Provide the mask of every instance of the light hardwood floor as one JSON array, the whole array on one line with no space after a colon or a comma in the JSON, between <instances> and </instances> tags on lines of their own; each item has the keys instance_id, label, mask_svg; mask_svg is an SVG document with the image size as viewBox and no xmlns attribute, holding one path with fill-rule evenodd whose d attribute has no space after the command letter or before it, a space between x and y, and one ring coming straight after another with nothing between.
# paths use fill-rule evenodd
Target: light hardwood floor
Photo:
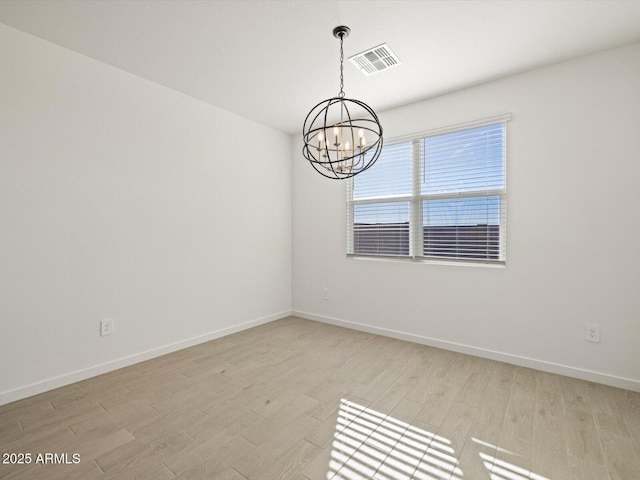
<instances>
[{"instance_id":1,"label":"light hardwood floor","mask_svg":"<svg viewBox=\"0 0 640 480\"><path fill-rule=\"evenodd\" d=\"M555 480L640 480L640 394L456 353L291 317L0 407L0 451L18 453L61 453L81 455L79 464L0 465L1 479L150 479L155 480L194 479L314 479Z\"/></svg>"}]
</instances>

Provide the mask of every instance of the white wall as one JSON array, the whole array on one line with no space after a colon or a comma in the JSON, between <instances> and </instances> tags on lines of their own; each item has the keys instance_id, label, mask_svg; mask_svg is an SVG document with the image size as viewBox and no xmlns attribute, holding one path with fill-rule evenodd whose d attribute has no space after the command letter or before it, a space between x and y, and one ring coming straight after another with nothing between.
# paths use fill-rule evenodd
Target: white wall
<instances>
[{"instance_id":1,"label":"white wall","mask_svg":"<svg viewBox=\"0 0 640 480\"><path fill-rule=\"evenodd\" d=\"M291 310L291 137L0 24L0 269L0 404L181 347L286 315ZM115 335L99 337L99 321L107 316L115 319Z\"/></svg>"},{"instance_id":2,"label":"white wall","mask_svg":"<svg viewBox=\"0 0 640 480\"><path fill-rule=\"evenodd\" d=\"M506 268L418 264L345 258L345 184L321 178L302 158L300 140L293 147L293 309L298 315L372 331L628 388L640 390L640 187L640 43L495 81L382 113L381 119L387 138L510 112L514 116L508 127L508 243ZM583 340L587 322L600 324L602 340L598 345ZM330 300L321 299L324 287L330 288Z\"/></svg>"}]
</instances>

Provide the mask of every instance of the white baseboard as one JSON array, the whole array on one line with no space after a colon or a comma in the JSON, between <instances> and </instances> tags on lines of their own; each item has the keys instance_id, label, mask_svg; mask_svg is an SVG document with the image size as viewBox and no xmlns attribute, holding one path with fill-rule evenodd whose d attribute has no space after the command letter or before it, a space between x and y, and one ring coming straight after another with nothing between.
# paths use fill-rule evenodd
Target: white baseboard
<instances>
[{"instance_id":1,"label":"white baseboard","mask_svg":"<svg viewBox=\"0 0 640 480\"><path fill-rule=\"evenodd\" d=\"M107 362L58 376L0 393L0 405L2 405L83 380L170 353L232 334L244 330L289 316L292 311L287 311L270 315L194 337Z\"/></svg>"},{"instance_id":2,"label":"white baseboard","mask_svg":"<svg viewBox=\"0 0 640 480\"><path fill-rule=\"evenodd\" d=\"M69 373L0 393L0 405L6 404L115 370L225 336L292 315L302 318L421 344L458 352L557 374L640 392L640 381L612 375L549 362L495 351L403 332L334 318L296 310L274 314L153 349Z\"/></svg>"},{"instance_id":3,"label":"white baseboard","mask_svg":"<svg viewBox=\"0 0 640 480\"><path fill-rule=\"evenodd\" d=\"M640 392L640 381L636 380L559 364L540 360L447 341L359 323L353 322L307 312L294 310L291 315L306 319L389 337L457 352L548 372L589 381L620 388Z\"/></svg>"}]
</instances>

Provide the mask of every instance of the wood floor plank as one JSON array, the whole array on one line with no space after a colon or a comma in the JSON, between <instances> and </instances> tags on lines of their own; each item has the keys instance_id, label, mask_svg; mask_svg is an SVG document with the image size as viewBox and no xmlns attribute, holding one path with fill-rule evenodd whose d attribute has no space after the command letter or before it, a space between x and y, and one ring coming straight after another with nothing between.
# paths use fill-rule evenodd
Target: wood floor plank
<instances>
[{"instance_id":1,"label":"wood floor plank","mask_svg":"<svg viewBox=\"0 0 640 480\"><path fill-rule=\"evenodd\" d=\"M14 466L13 471L0 467L0 478L8 480L28 480L40 478L50 480L81 480L89 478L97 478L103 474L102 470L92 461L75 464L44 464L21 466L20 467Z\"/></svg>"},{"instance_id":2,"label":"wood floor plank","mask_svg":"<svg viewBox=\"0 0 640 480\"><path fill-rule=\"evenodd\" d=\"M74 434L86 440L94 439L125 427L132 429L136 423L149 421L160 413L153 408L144 400L137 400L137 399L124 404L120 404L97 413L92 416L76 420L72 418L69 422L69 427Z\"/></svg>"},{"instance_id":3,"label":"wood floor plank","mask_svg":"<svg viewBox=\"0 0 640 480\"><path fill-rule=\"evenodd\" d=\"M391 450L392 435L397 433L390 430L385 421L388 415L372 408L372 406L364 406L355 404L354 408L361 409L347 426L339 432L334 443L340 445L341 453L348 456L348 460L344 462L336 473L336 477L359 475L365 478L373 478L374 474Z\"/></svg>"},{"instance_id":4,"label":"wood floor plank","mask_svg":"<svg viewBox=\"0 0 640 480\"><path fill-rule=\"evenodd\" d=\"M531 464L535 470L536 474L549 478L569 478L569 466L565 441L566 435L564 429L564 412L561 394L557 393L560 388L553 388L538 381L534 418L534 431Z\"/></svg>"},{"instance_id":5,"label":"wood floor plank","mask_svg":"<svg viewBox=\"0 0 640 480\"><path fill-rule=\"evenodd\" d=\"M568 455L569 476L567 477L571 480L608 480L609 478L606 467L589 461L584 459L575 457L571 455Z\"/></svg>"},{"instance_id":6,"label":"wood floor plank","mask_svg":"<svg viewBox=\"0 0 640 480\"><path fill-rule=\"evenodd\" d=\"M475 420L470 427L470 435L464 446L457 456L459 470L452 472L451 480L464 480L468 479L481 480L490 480L494 461L497 456L497 446L499 435L493 427L493 425L484 425Z\"/></svg>"},{"instance_id":7,"label":"wood floor plank","mask_svg":"<svg viewBox=\"0 0 640 480\"><path fill-rule=\"evenodd\" d=\"M388 436L393 440L390 451L379 467L375 474L375 478L380 480L387 479L399 480L404 479L409 479L417 467L419 461L429 447L427 443L416 429L410 429L422 408L422 404L406 398L399 402L386 419L389 429L393 434ZM433 439L428 437L429 442Z\"/></svg>"},{"instance_id":8,"label":"wood floor plank","mask_svg":"<svg viewBox=\"0 0 640 480\"><path fill-rule=\"evenodd\" d=\"M574 457L584 459L592 463L603 465L603 457L597 428L590 411L570 408L565 408L565 427L566 436L567 454Z\"/></svg>"},{"instance_id":9,"label":"wood floor plank","mask_svg":"<svg viewBox=\"0 0 640 480\"><path fill-rule=\"evenodd\" d=\"M308 418L310 424L318 425L321 422L305 415L305 412L314 406L317 402L309 397L303 395L293 400L288 404L284 405L275 413L269 417L257 422L244 436L248 440L258 447L268 441L273 439L274 434L282 430L289 425L294 425L302 418Z\"/></svg>"},{"instance_id":10,"label":"wood floor plank","mask_svg":"<svg viewBox=\"0 0 640 480\"><path fill-rule=\"evenodd\" d=\"M56 447L61 444L65 444L76 436L66 424L52 425L45 429L27 432L22 432L10 439L3 439L2 446L3 453L7 452L12 453L31 453L35 454L39 453L52 451L52 447Z\"/></svg>"},{"instance_id":11,"label":"wood floor plank","mask_svg":"<svg viewBox=\"0 0 640 480\"><path fill-rule=\"evenodd\" d=\"M535 371L518 367L515 372L513 385L511 391L511 396L505 412L505 417L499 443L499 447L517 458L518 467L529 471L531 460L533 436L534 412L536 393Z\"/></svg>"},{"instance_id":12,"label":"wood floor plank","mask_svg":"<svg viewBox=\"0 0 640 480\"><path fill-rule=\"evenodd\" d=\"M561 377L560 381L561 387L561 391L565 408L569 408L576 410L589 411L591 407L589 402L588 383L584 381L568 377Z\"/></svg>"},{"instance_id":13,"label":"wood floor plank","mask_svg":"<svg viewBox=\"0 0 640 480\"><path fill-rule=\"evenodd\" d=\"M262 479L279 480L289 480L301 477L301 473L309 462L321 451L320 447L312 444L304 440L299 440L287 450L284 454L275 456L264 466L257 465L244 475L249 480L258 480Z\"/></svg>"},{"instance_id":14,"label":"wood floor plank","mask_svg":"<svg viewBox=\"0 0 640 480\"><path fill-rule=\"evenodd\" d=\"M0 438L6 439L19 435L24 431L20 423L17 419L7 419L4 423L0 424Z\"/></svg>"},{"instance_id":15,"label":"wood floor plank","mask_svg":"<svg viewBox=\"0 0 640 480\"><path fill-rule=\"evenodd\" d=\"M172 453L179 453L186 452L190 447L194 445L194 440L185 433L180 431L175 433L167 434L151 441L147 440L141 441L135 439L102 455L95 457L96 461L100 467L105 472L112 471L116 473L133 469L143 471L150 465L162 463L164 457Z\"/></svg>"},{"instance_id":16,"label":"wood floor plank","mask_svg":"<svg viewBox=\"0 0 640 480\"><path fill-rule=\"evenodd\" d=\"M587 387L590 400L591 410L599 430L628 438L630 437L630 433L619 407L615 400L616 390L609 387L588 382Z\"/></svg>"},{"instance_id":17,"label":"wood floor plank","mask_svg":"<svg viewBox=\"0 0 640 480\"><path fill-rule=\"evenodd\" d=\"M162 463L146 463L141 465L141 467L137 469L130 468L125 470L120 469L116 469L102 474L97 477L97 480L171 480L175 479L175 475Z\"/></svg>"},{"instance_id":18,"label":"wood floor plank","mask_svg":"<svg viewBox=\"0 0 640 480\"><path fill-rule=\"evenodd\" d=\"M608 432L603 432L600 439L604 454L605 464L610 480L626 480L638 477L640 470L640 458L636 453L635 448L630 439L619 435Z\"/></svg>"},{"instance_id":19,"label":"wood floor plank","mask_svg":"<svg viewBox=\"0 0 640 480\"><path fill-rule=\"evenodd\" d=\"M0 445L3 452L51 452L80 455L81 463L65 465L0 465L0 480L194 480L198 479L259 480L284 479L307 480L498 480L622 480L635 479L640 469L640 394L570 378L293 317L289 317L0 407Z\"/></svg>"},{"instance_id":20,"label":"wood floor plank","mask_svg":"<svg viewBox=\"0 0 640 480\"><path fill-rule=\"evenodd\" d=\"M340 459L339 453L335 451L333 445L330 444L321 449L321 451L305 465L300 474L306 479L311 480L328 480L332 478L338 465L341 465L340 460L345 461L348 459Z\"/></svg>"},{"instance_id":21,"label":"wood floor plank","mask_svg":"<svg viewBox=\"0 0 640 480\"><path fill-rule=\"evenodd\" d=\"M423 402L424 406L423 410L420 415L420 420L424 423L429 425L438 426L442 423L450 407L458 393L455 387L444 383L438 383L433 385Z\"/></svg>"},{"instance_id":22,"label":"wood floor plank","mask_svg":"<svg viewBox=\"0 0 640 480\"><path fill-rule=\"evenodd\" d=\"M52 411L43 412L27 417L23 417L20 421L22 428L25 432L32 432L41 431L62 424L69 424L71 420L78 420L89 418L106 410L97 402L90 400L67 405L67 406L56 409Z\"/></svg>"},{"instance_id":23,"label":"wood floor plank","mask_svg":"<svg viewBox=\"0 0 640 480\"><path fill-rule=\"evenodd\" d=\"M147 418L139 422L135 421L128 424L127 429L133 434L137 441L141 443L162 440L166 437L176 432L185 430L198 423L206 420L208 417L205 413L197 409L192 409L184 410L180 409L157 414L156 416Z\"/></svg>"},{"instance_id":24,"label":"wood floor plank","mask_svg":"<svg viewBox=\"0 0 640 480\"><path fill-rule=\"evenodd\" d=\"M304 435L304 439L309 442L322 448L326 447L333 441L338 425L339 408L337 408L319 424Z\"/></svg>"},{"instance_id":25,"label":"wood floor plank","mask_svg":"<svg viewBox=\"0 0 640 480\"><path fill-rule=\"evenodd\" d=\"M181 459L181 463L175 463L179 460L175 459L166 465L172 470L179 467L175 472L178 479L185 480L205 479L210 480L216 480L219 478L227 478L231 479L240 478L246 478L230 465L243 456L249 456L256 451L256 447L241 436L231 438L227 442L208 443L209 453L204 457L190 458L188 455ZM203 451L199 449L199 454Z\"/></svg>"},{"instance_id":26,"label":"wood floor plank","mask_svg":"<svg viewBox=\"0 0 640 480\"><path fill-rule=\"evenodd\" d=\"M340 407L337 411L330 442L325 445L315 458L309 462L301 472L306 478L322 480L333 478L337 473L349 460L366 437L363 433L361 422L353 423L367 411L368 402L361 398L355 397L348 400L341 401Z\"/></svg>"},{"instance_id":27,"label":"wood floor plank","mask_svg":"<svg viewBox=\"0 0 640 480\"><path fill-rule=\"evenodd\" d=\"M500 436L505 419L505 414L510 398L510 389L496 388L489 387L478 408L478 414L475 421L482 426L483 440L498 445Z\"/></svg>"},{"instance_id":28,"label":"wood floor plank","mask_svg":"<svg viewBox=\"0 0 640 480\"><path fill-rule=\"evenodd\" d=\"M88 441L86 439L75 437L73 444L65 448L69 451L80 454L80 458L97 458L136 439L125 429L121 429L102 436L94 438Z\"/></svg>"}]
</instances>

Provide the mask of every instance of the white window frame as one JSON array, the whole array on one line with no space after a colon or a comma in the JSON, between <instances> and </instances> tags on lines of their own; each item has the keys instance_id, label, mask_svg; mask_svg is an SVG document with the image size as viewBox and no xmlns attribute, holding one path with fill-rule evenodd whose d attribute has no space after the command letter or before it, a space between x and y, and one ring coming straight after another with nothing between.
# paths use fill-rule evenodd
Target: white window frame
<instances>
[{"instance_id":1,"label":"white window frame","mask_svg":"<svg viewBox=\"0 0 640 480\"><path fill-rule=\"evenodd\" d=\"M446 263L484 265L506 265L507 183L507 141L508 133L507 124L511 119L511 113L503 114L393 138L385 142L385 146L408 141L412 141L412 194L374 196L358 199L353 198L355 178L347 179L346 191L347 205L347 256L357 258L379 258L428 263ZM426 137L456 132L499 123L502 123L504 128L503 149L503 188L454 193L422 194L421 189L420 142ZM423 202L427 200L453 198L477 197L499 196L500 203L499 259L481 259L423 256ZM361 254L354 253L354 211L356 205L376 203L391 203L394 202L409 202L410 207L409 220L409 255Z\"/></svg>"}]
</instances>

